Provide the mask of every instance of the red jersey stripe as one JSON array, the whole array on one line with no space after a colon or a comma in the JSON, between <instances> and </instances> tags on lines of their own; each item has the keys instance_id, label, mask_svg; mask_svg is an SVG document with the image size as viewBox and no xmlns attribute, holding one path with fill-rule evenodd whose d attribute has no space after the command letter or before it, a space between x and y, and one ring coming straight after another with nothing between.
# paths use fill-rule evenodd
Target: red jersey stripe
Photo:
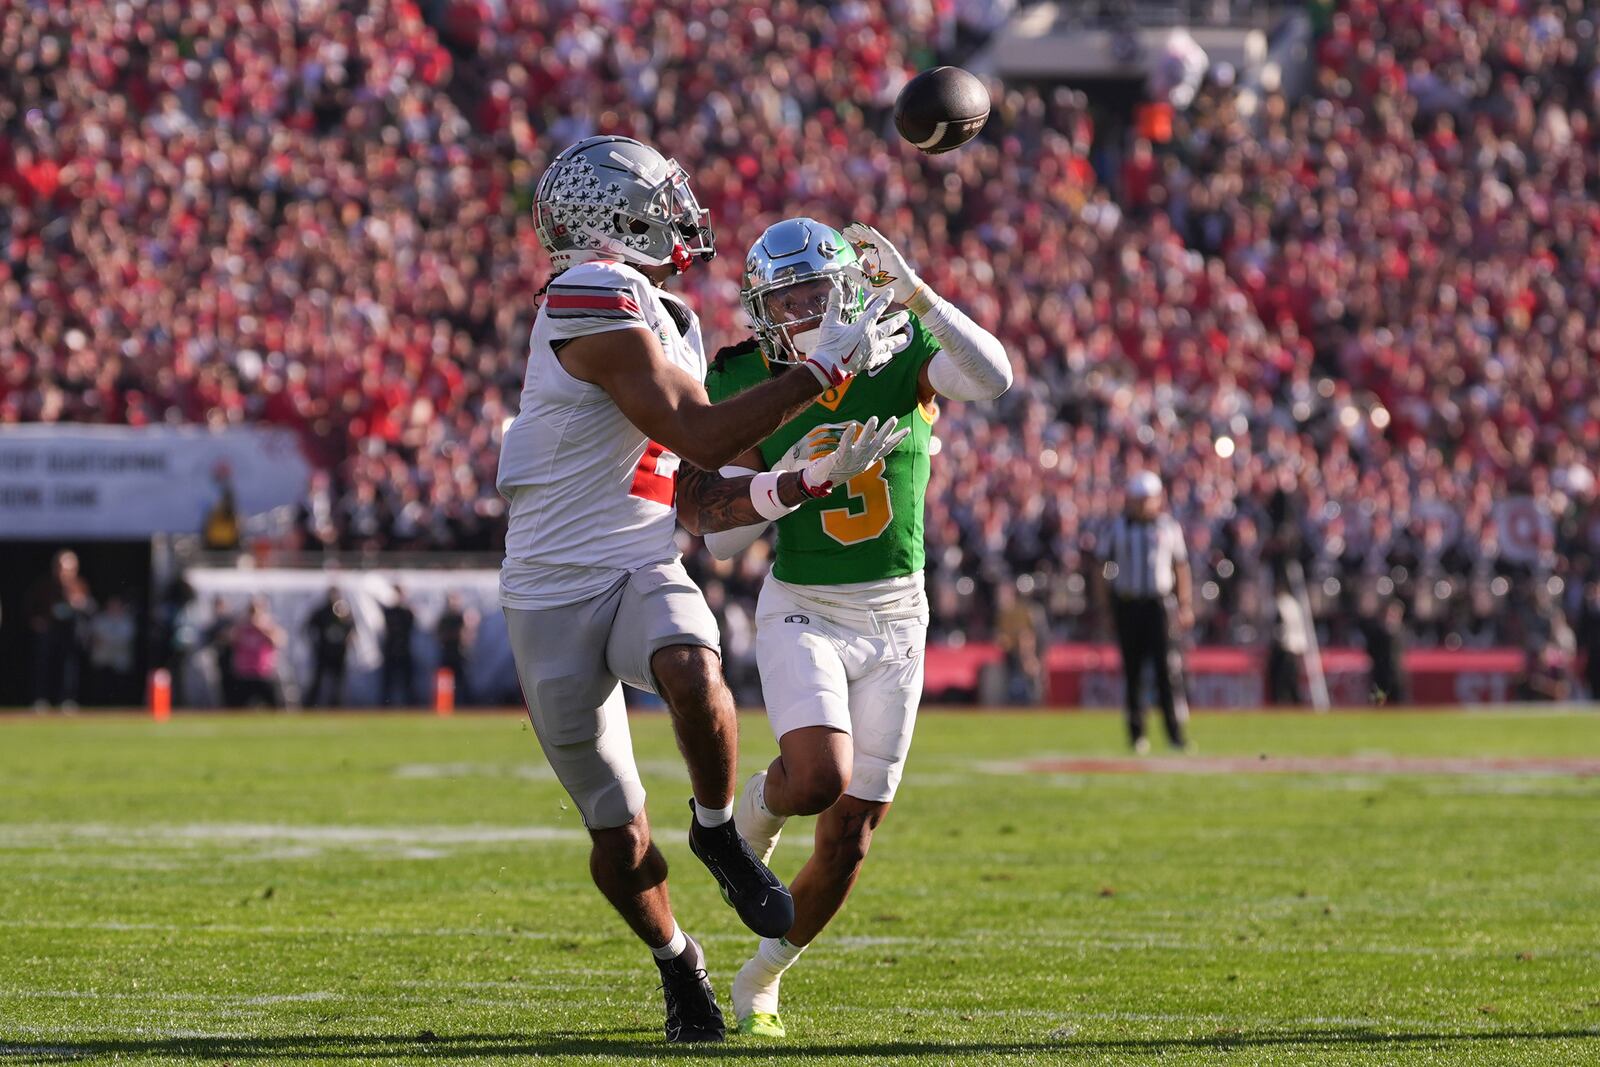
<instances>
[{"instance_id":1,"label":"red jersey stripe","mask_svg":"<svg viewBox=\"0 0 1600 1067\"><path fill-rule=\"evenodd\" d=\"M641 311L636 302L623 292L614 297L550 294L547 298L546 305L551 308L594 309L622 310L637 314Z\"/></svg>"}]
</instances>

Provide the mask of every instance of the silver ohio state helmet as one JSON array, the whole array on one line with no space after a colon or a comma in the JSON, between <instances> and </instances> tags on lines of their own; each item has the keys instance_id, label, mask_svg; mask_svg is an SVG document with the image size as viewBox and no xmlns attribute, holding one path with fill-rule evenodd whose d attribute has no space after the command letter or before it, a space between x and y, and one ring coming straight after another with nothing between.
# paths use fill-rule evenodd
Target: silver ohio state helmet
<instances>
[{"instance_id":1,"label":"silver ohio state helmet","mask_svg":"<svg viewBox=\"0 0 1600 1067\"><path fill-rule=\"evenodd\" d=\"M714 235L705 212L695 200L684 168L648 145L624 136L589 136L559 152L543 174L535 191L534 213L537 237L559 271L587 259L612 258L636 265L671 265L681 273L695 259L708 260L714 256Z\"/></svg>"},{"instance_id":2,"label":"silver ohio state helmet","mask_svg":"<svg viewBox=\"0 0 1600 1067\"><path fill-rule=\"evenodd\" d=\"M865 305L865 289L854 268L858 260L856 251L840 232L812 218L800 217L777 222L762 233L748 252L741 288L741 300L755 330L760 345L769 362L789 364L804 362L805 354L796 346L795 336L817 329L825 313L823 306L801 317L778 321L769 313L768 296L790 286L826 278L840 294L844 318L851 322Z\"/></svg>"}]
</instances>

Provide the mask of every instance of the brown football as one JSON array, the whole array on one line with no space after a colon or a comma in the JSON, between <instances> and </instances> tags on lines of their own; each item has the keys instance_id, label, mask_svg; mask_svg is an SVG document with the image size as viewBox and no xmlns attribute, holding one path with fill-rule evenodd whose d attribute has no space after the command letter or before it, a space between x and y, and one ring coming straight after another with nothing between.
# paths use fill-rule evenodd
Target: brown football
<instances>
[{"instance_id":1,"label":"brown football","mask_svg":"<svg viewBox=\"0 0 1600 1067\"><path fill-rule=\"evenodd\" d=\"M990 112L990 100L981 80L960 67L942 66L920 72L902 88L895 103L894 122L901 136L919 150L931 154L947 152L969 142L983 127Z\"/></svg>"}]
</instances>

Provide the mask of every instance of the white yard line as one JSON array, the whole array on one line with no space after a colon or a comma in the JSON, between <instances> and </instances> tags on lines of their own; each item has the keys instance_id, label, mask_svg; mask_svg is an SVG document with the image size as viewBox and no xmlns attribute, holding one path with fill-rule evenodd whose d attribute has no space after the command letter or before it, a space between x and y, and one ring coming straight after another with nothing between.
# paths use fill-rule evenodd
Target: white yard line
<instances>
[{"instance_id":1,"label":"white yard line","mask_svg":"<svg viewBox=\"0 0 1600 1067\"><path fill-rule=\"evenodd\" d=\"M80 922L20 919L0 919L0 928L74 930L113 932L146 932L189 935L209 933L235 935L394 938L414 937L463 938L493 938L504 937L522 939L572 941L575 935L571 932L484 928L453 928L333 927L227 924L185 924L109 921Z\"/></svg>"},{"instance_id":2,"label":"white yard line","mask_svg":"<svg viewBox=\"0 0 1600 1067\"><path fill-rule=\"evenodd\" d=\"M128 991L37 989L16 989L0 992L0 998L80 1000L191 1002L261 1006L285 1003L332 1001L356 995L324 991L316 991L286 994L250 995L152 990Z\"/></svg>"},{"instance_id":3,"label":"white yard line","mask_svg":"<svg viewBox=\"0 0 1600 1067\"><path fill-rule=\"evenodd\" d=\"M1040 934L1014 930L966 929L959 946L934 937L883 935L848 935L824 939L835 950L864 951L886 948L921 948L940 955L991 955L997 947L1105 952L1171 951L1214 954L1249 953L1280 955L1363 955L1463 959L1503 956L1509 950L1505 944L1472 946L1427 946L1391 944L1285 943L1228 940L1201 942L1134 934L1124 937L1090 934L1056 933ZM328 938L501 938L542 941L574 941L575 935L568 931L491 928L449 928L337 927L225 924L194 925L108 921L79 922L25 919L0 919L0 928L118 932L142 932L191 935L202 934ZM1529 949L1539 956L1553 958L1600 958L1600 948L1566 946L1558 949L1536 945ZM699 935L701 943L749 943L753 935L739 933Z\"/></svg>"},{"instance_id":4,"label":"white yard line","mask_svg":"<svg viewBox=\"0 0 1600 1067\"><path fill-rule=\"evenodd\" d=\"M352 851L400 859L441 860L463 850L546 843L586 841L583 829L540 826L449 825L331 825L235 822L198 822L194 823L125 825L106 823L0 823L0 850L40 850L47 854L68 855L79 861L94 858L83 846L91 844L103 850L111 866L129 866L128 857L140 850L150 854L146 863L133 866L170 866L171 857L204 850L208 863L218 857L251 861L312 859L334 851Z\"/></svg>"},{"instance_id":5,"label":"white yard line","mask_svg":"<svg viewBox=\"0 0 1600 1067\"><path fill-rule=\"evenodd\" d=\"M0 846L14 844L57 844L62 837L142 846L152 842L177 846L280 841L338 845L394 844L409 845L495 844L555 840L577 840L587 838L583 830L532 826L452 825L368 825L204 822L177 824L39 823L0 824Z\"/></svg>"},{"instance_id":6,"label":"white yard line","mask_svg":"<svg viewBox=\"0 0 1600 1067\"><path fill-rule=\"evenodd\" d=\"M499 764L475 762L454 762L434 763L421 762L397 765L392 772L392 776L399 779L418 780L472 778L514 779L544 781L556 781L554 773L547 765L531 763Z\"/></svg>"}]
</instances>

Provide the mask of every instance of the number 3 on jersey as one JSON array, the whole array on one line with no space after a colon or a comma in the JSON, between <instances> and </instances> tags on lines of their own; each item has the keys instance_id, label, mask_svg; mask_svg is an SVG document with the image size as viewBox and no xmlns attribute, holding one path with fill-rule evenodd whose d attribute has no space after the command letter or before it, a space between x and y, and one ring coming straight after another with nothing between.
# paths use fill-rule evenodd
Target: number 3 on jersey
<instances>
[{"instance_id":1,"label":"number 3 on jersey","mask_svg":"<svg viewBox=\"0 0 1600 1067\"><path fill-rule=\"evenodd\" d=\"M877 538L888 528L893 518L893 510L884 462L880 460L870 468L847 482L846 487L850 504L840 507L823 509L819 513L824 531L835 541L847 547Z\"/></svg>"}]
</instances>

